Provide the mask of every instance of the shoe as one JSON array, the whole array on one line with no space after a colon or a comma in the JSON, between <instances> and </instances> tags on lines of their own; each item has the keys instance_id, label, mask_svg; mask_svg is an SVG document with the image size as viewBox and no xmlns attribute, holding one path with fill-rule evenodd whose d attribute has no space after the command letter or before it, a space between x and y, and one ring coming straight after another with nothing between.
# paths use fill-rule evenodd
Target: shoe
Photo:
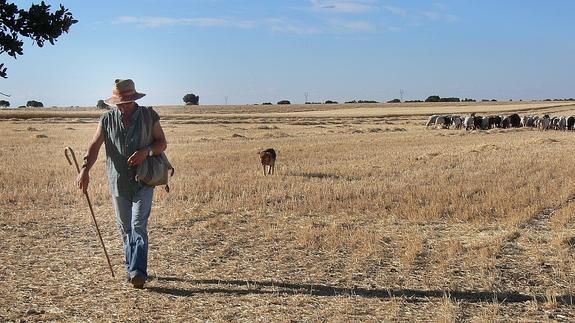
<instances>
[{"instance_id":1,"label":"shoe","mask_svg":"<svg viewBox=\"0 0 575 323\"><path fill-rule=\"evenodd\" d=\"M144 288L144 284L146 280L144 276L140 273L138 273L133 277L131 278L130 282L132 283L133 287L138 289L142 289Z\"/></svg>"}]
</instances>

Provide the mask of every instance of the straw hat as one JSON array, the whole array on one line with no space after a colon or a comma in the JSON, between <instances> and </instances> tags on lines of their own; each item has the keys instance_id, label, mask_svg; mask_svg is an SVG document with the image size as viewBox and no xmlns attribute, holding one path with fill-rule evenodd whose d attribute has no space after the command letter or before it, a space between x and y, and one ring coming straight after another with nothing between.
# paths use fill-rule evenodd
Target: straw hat
<instances>
[{"instance_id":1,"label":"straw hat","mask_svg":"<svg viewBox=\"0 0 575 323\"><path fill-rule=\"evenodd\" d=\"M110 105L115 105L132 102L141 98L146 95L142 93L139 93L136 91L134 82L130 79L122 80L116 78L113 90L113 95L104 102Z\"/></svg>"}]
</instances>

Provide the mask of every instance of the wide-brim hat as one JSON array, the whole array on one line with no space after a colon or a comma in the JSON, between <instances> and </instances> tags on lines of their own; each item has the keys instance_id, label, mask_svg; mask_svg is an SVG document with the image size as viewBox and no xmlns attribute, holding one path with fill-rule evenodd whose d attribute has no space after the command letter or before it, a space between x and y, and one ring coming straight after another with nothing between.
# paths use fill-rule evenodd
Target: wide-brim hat
<instances>
[{"instance_id":1,"label":"wide-brim hat","mask_svg":"<svg viewBox=\"0 0 575 323\"><path fill-rule=\"evenodd\" d=\"M104 100L106 104L112 105L116 105L126 103L133 102L145 96L145 93L138 93L135 88L134 80L128 79L124 80L116 79L113 90L113 94L109 99Z\"/></svg>"}]
</instances>

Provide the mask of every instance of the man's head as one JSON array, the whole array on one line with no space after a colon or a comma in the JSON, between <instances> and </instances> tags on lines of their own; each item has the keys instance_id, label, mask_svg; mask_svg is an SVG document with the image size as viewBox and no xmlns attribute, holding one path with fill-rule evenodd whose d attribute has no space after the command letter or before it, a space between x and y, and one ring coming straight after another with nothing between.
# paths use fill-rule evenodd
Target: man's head
<instances>
[{"instance_id":1,"label":"man's head","mask_svg":"<svg viewBox=\"0 0 575 323\"><path fill-rule=\"evenodd\" d=\"M104 101L110 105L119 105L128 103L132 103L136 100L142 98L146 94L140 93L136 91L134 82L130 79L122 80L116 78L115 82L112 96Z\"/></svg>"},{"instance_id":2,"label":"man's head","mask_svg":"<svg viewBox=\"0 0 575 323\"><path fill-rule=\"evenodd\" d=\"M116 104L117 108L121 110L122 111L131 110L129 109L135 108L136 104L135 101L130 101L128 102L124 102Z\"/></svg>"}]
</instances>

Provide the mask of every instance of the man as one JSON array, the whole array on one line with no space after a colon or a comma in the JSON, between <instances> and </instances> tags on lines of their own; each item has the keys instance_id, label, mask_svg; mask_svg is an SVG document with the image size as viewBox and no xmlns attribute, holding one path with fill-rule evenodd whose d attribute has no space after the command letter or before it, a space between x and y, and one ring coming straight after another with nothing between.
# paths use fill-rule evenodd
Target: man
<instances>
[{"instance_id":1,"label":"man","mask_svg":"<svg viewBox=\"0 0 575 323\"><path fill-rule=\"evenodd\" d=\"M115 81L113 95L105 101L108 105L116 106L102 116L89 148L77 180L78 187L86 193L89 183L89 171L96 161L101 144L105 143L108 179L118 227L122 233L125 255L125 264L129 280L135 288L142 288L147 278L147 265L148 245L147 224L150 213L154 188L136 181L136 167L149 156L160 154L166 149L167 145L164 133L160 124L158 114L150 108L140 106L134 102L146 94L136 92L134 81L129 79ZM144 126L144 122L149 122L145 115L151 116L153 141L147 146L138 147ZM144 109L148 109L149 113L145 113Z\"/></svg>"}]
</instances>

